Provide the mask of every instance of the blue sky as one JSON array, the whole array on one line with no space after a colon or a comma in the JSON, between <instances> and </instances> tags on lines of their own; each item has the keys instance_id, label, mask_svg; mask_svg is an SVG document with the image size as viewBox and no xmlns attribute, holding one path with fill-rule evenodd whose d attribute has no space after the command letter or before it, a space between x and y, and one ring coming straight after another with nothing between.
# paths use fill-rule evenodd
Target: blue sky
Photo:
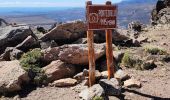
<instances>
[{"instance_id":1,"label":"blue sky","mask_svg":"<svg viewBox=\"0 0 170 100\"><path fill-rule=\"evenodd\" d=\"M85 6L85 2L88 0L0 0L0 7L81 7ZM107 0L90 0L94 2L92 3L103 3ZM109 0L112 1L114 3L116 3L121 1L123 0Z\"/></svg>"}]
</instances>

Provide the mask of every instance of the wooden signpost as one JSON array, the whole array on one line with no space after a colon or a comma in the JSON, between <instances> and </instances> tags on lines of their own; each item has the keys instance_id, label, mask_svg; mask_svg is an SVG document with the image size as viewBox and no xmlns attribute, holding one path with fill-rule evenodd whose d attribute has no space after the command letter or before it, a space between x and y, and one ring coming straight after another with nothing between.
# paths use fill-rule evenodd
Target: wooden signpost
<instances>
[{"instance_id":1,"label":"wooden signpost","mask_svg":"<svg viewBox=\"0 0 170 100\"><path fill-rule=\"evenodd\" d=\"M92 3L91 1L87 1L86 6L86 16L88 31L87 29L88 46L89 65L89 84L91 87L94 83L95 85L95 60L94 45L93 34L94 36L93 30L105 30L106 34L106 51L107 63L108 75L108 79L111 79L109 78L114 77L114 68L115 70L114 64L115 66L113 59L112 42L112 30L116 28L117 26L117 22L116 18L117 14L117 6L111 4L111 2L109 1L106 2L106 5L92 5Z\"/></svg>"}]
</instances>

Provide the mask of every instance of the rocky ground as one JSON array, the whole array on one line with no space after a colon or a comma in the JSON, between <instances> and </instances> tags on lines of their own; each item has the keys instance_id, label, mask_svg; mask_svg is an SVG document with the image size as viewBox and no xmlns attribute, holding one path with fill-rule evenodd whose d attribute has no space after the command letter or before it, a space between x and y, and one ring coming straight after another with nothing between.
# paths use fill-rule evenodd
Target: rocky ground
<instances>
[{"instance_id":1,"label":"rocky ground","mask_svg":"<svg viewBox=\"0 0 170 100\"><path fill-rule=\"evenodd\" d=\"M32 29L28 26L20 26L16 24L9 24L3 20L0 20L0 96L0 100L52 100L94 100L160 100L169 100L170 98L170 46L170 27L169 23L161 23L169 21L168 12L161 16L159 16L159 11L155 16L159 18L154 21L154 26L148 25L148 26L140 24L140 22L133 22L128 25L128 30L118 29L113 31L113 53L116 64L116 71L113 78L109 80L107 78L105 42L105 36L103 31L95 31L94 40L96 67L95 75L96 79L96 84L91 87L88 87L88 49L86 35L86 25L84 22L78 21L68 23L60 24L47 31L42 27L37 27L36 29ZM164 11L170 8L162 8Z\"/></svg>"}]
</instances>

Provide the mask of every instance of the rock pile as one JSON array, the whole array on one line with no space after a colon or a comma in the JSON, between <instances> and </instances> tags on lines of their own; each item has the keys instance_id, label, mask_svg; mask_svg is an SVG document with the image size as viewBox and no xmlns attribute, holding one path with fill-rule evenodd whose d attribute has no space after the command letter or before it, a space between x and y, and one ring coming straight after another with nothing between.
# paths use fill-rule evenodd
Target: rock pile
<instances>
[{"instance_id":1,"label":"rock pile","mask_svg":"<svg viewBox=\"0 0 170 100\"><path fill-rule=\"evenodd\" d=\"M169 24L170 22L170 7L169 9L170 5L170 0L158 0L157 5L156 3L156 8L152 10L154 11L151 12L151 17L152 25L161 24Z\"/></svg>"}]
</instances>

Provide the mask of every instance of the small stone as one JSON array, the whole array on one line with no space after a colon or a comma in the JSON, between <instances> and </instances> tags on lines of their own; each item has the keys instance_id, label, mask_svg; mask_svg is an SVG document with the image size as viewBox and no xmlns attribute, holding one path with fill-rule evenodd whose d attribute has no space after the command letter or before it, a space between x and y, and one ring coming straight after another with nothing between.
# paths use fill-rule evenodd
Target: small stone
<instances>
[{"instance_id":1,"label":"small stone","mask_svg":"<svg viewBox=\"0 0 170 100\"><path fill-rule=\"evenodd\" d=\"M57 87L63 87L72 86L76 85L77 81L77 80L69 78L65 78L67 79L62 79L54 81L52 84Z\"/></svg>"},{"instance_id":2,"label":"small stone","mask_svg":"<svg viewBox=\"0 0 170 100\"><path fill-rule=\"evenodd\" d=\"M113 78L109 80L107 79L101 79L99 82L99 83L103 88L105 91L106 95L113 96L122 94L121 93L121 88L117 79Z\"/></svg>"},{"instance_id":3,"label":"small stone","mask_svg":"<svg viewBox=\"0 0 170 100\"><path fill-rule=\"evenodd\" d=\"M102 97L104 94L104 89L98 84L94 85L92 87L88 88L87 88L82 91L81 92L79 95L79 96L81 99L82 100L91 100L96 96Z\"/></svg>"},{"instance_id":4,"label":"small stone","mask_svg":"<svg viewBox=\"0 0 170 100\"><path fill-rule=\"evenodd\" d=\"M107 78L108 76L108 71L103 71L102 73L101 71L102 78Z\"/></svg>"},{"instance_id":5,"label":"small stone","mask_svg":"<svg viewBox=\"0 0 170 100\"><path fill-rule=\"evenodd\" d=\"M141 83L138 81L134 79L131 79L124 81L124 86L127 87L135 87L140 88L141 87Z\"/></svg>"},{"instance_id":6,"label":"small stone","mask_svg":"<svg viewBox=\"0 0 170 100\"><path fill-rule=\"evenodd\" d=\"M118 51L114 51L113 54L114 57L117 62L121 62L122 59L124 55L124 52Z\"/></svg>"},{"instance_id":7,"label":"small stone","mask_svg":"<svg viewBox=\"0 0 170 100\"><path fill-rule=\"evenodd\" d=\"M150 61L146 61L143 65L143 67L142 65L143 69L150 70L148 69L153 69L157 67L154 62L154 60L148 60Z\"/></svg>"},{"instance_id":8,"label":"small stone","mask_svg":"<svg viewBox=\"0 0 170 100\"><path fill-rule=\"evenodd\" d=\"M130 77L129 76L129 75L122 70L118 70L114 75L115 78L119 80L124 80Z\"/></svg>"}]
</instances>

